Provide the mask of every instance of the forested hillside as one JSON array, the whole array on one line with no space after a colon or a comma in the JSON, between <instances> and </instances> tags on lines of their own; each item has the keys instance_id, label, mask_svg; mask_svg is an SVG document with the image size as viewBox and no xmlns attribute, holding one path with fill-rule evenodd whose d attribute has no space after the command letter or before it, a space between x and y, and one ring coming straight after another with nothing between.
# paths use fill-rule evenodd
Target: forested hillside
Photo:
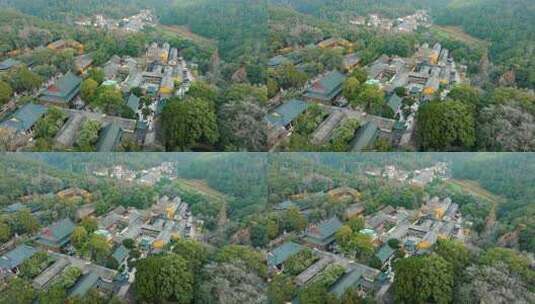
<instances>
[{"instance_id":1,"label":"forested hillside","mask_svg":"<svg viewBox=\"0 0 535 304\"><path fill-rule=\"evenodd\" d=\"M184 162L178 165L178 174L182 177L187 178L204 180L212 188L228 195L230 199L228 213L233 218L240 219L263 210L266 204L267 193L266 166L266 154L262 153L226 153L222 154L208 154L202 155L190 162Z\"/></svg>"},{"instance_id":2,"label":"forested hillside","mask_svg":"<svg viewBox=\"0 0 535 304\"><path fill-rule=\"evenodd\" d=\"M454 1L445 9L434 12L436 21L441 24L458 25L471 35L491 42L490 53L492 62L504 65L504 69L513 69L516 74L516 79L519 86L535 88L535 30L535 2L528 0L513 0L509 1L495 0L475 0L473 1Z\"/></svg>"},{"instance_id":3,"label":"forested hillside","mask_svg":"<svg viewBox=\"0 0 535 304\"><path fill-rule=\"evenodd\" d=\"M164 9L159 9L161 16L161 23L168 24L183 25L188 27L194 33L217 40L219 45L219 50L223 58L236 58L247 54L247 60L253 60L257 57L261 57L265 47L267 32L266 26L268 17L265 2L261 0L233 0L229 1L225 0L203 0L199 1L185 0L179 0L173 5Z\"/></svg>"},{"instance_id":4,"label":"forested hillside","mask_svg":"<svg viewBox=\"0 0 535 304\"><path fill-rule=\"evenodd\" d=\"M90 15L96 13L104 13L111 17L123 17L129 14L138 12L140 8L161 7L169 5L174 0L0 0L0 5L7 5L28 14L40 17L45 19L58 21L67 20L83 15Z\"/></svg>"},{"instance_id":5,"label":"forested hillside","mask_svg":"<svg viewBox=\"0 0 535 304\"><path fill-rule=\"evenodd\" d=\"M506 202L498 206L497 213L499 225L496 232L496 241L505 235L513 237L512 246L518 241L519 248L526 251L535 252L535 242L533 238L535 231L535 204L532 199L535 195L535 158L533 154L521 154L500 153L498 154L480 154L467 161L456 164L452 167L454 176L457 178L477 181L481 186L491 192L506 197Z\"/></svg>"},{"instance_id":6,"label":"forested hillside","mask_svg":"<svg viewBox=\"0 0 535 304\"><path fill-rule=\"evenodd\" d=\"M285 5L292 7L298 11L308 14L314 15L318 17L334 20L338 18L359 15L365 15L371 13L379 13L389 17L400 17L411 13L419 9L438 9L443 7L451 0L409 0L405 1L393 0L269 0L270 4Z\"/></svg>"}]
</instances>

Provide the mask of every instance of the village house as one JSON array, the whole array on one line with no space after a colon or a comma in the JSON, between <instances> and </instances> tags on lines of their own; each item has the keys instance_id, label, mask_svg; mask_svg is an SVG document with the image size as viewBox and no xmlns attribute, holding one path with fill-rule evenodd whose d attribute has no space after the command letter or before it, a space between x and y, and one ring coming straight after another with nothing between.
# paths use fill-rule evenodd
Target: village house
<instances>
[{"instance_id":1,"label":"village house","mask_svg":"<svg viewBox=\"0 0 535 304\"><path fill-rule=\"evenodd\" d=\"M292 122L303 113L305 112L308 107L307 103L303 101L295 99L293 99L284 103L276 108L276 109L266 116L266 120L271 127L281 127L291 131L292 128Z\"/></svg>"},{"instance_id":2,"label":"village house","mask_svg":"<svg viewBox=\"0 0 535 304\"><path fill-rule=\"evenodd\" d=\"M305 112L309 105L305 102L301 100L293 99L286 102L279 106L266 116L265 119L267 123L268 133L268 144L271 146L279 140L293 131L293 127L292 122L294 122L299 116Z\"/></svg>"},{"instance_id":3,"label":"village house","mask_svg":"<svg viewBox=\"0 0 535 304\"><path fill-rule=\"evenodd\" d=\"M91 67L93 63L93 59L92 54L82 54L84 55L80 55L75 58L75 66L76 70L79 74L83 74L84 73Z\"/></svg>"},{"instance_id":4,"label":"village house","mask_svg":"<svg viewBox=\"0 0 535 304\"><path fill-rule=\"evenodd\" d=\"M341 94L342 90L343 84L346 78L346 76L338 71L331 71L312 83L312 85L307 88L304 95L305 100L315 102L331 103L333 101Z\"/></svg>"},{"instance_id":5,"label":"village house","mask_svg":"<svg viewBox=\"0 0 535 304\"><path fill-rule=\"evenodd\" d=\"M345 55L343 60L344 70L349 72L358 67L361 61L361 58L359 54L357 53L353 53Z\"/></svg>"},{"instance_id":6,"label":"village house","mask_svg":"<svg viewBox=\"0 0 535 304\"><path fill-rule=\"evenodd\" d=\"M295 279L296 284L299 286L303 286L324 269L329 265L332 263L332 258L328 256L322 256L321 258L305 270L298 275Z\"/></svg>"},{"instance_id":7,"label":"village house","mask_svg":"<svg viewBox=\"0 0 535 304\"><path fill-rule=\"evenodd\" d=\"M96 146L96 152L108 152L117 151L121 141L124 132L118 123L113 122L101 129L98 140Z\"/></svg>"},{"instance_id":8,"label":"village house","mask_svg":"<svg viewBox=\"0 0 535 304\"><path fill-rule=\"evenodd\" d=\"M37 244L45 249L59 252L66 245L70 242L70 237L75 227L75 225L70 219L66 218L55 223L47 227L42 229L39 235L37 236L35 241Z\"/></svg>"},{"instance_id":9,"label":"village house","mask_svg":"<svg viewBox=\"0 0 535 304\"><path fill-rule=\"evenodd\" d=\"M394 117L400 116L401 114L401 108L403 99L400 97L395 93L388 98L387 104L389 108L393 111L394 115Z\"/></svg>"},{"instance_id":10,"label":"village house","mask_svg":"<svg viewBox=\"0 0 535 304\"><path fill-rule=\"evenodd\" d=\"M293 242L287 242L267 253L267 260L268 266L271 270L275 270L277 271L282 270L282 265L287 259L303 250L305 248L301 245Z\"/></svg>"},{"instance_id":11,"label":"village house","mask_svg":"<svg viewBox=\"0 0 535 304\"><path fill-rule=\"evenodd\" d=\"M390 263L394 256L395 250L391 248L388 244L384 244L378 251L375 255L380 262L381 264L382 269L389 266Z\"/></svg>"},{"instance_id":12,"label":"village house","mask_svg":"<svg viewBox=\"0 0 535 304\"><path fill-rule=\"evenodd\" d=\"M112 257L117 263L118 267L116 268L118 268L124 265L128 256L129 252L129 250L123 245L121 245L113 252Z\"/></svg>"},{"instance_id":13,"label":"village house","mask_svg":"<svg viewBox=\"0 0 535 304\"><path fill-rule=\"evenodd\" d=\"M23 106L16 111L10 118L4 121L0 125L0 127L12 130L17 134L28 135L32 133L35 125L40 118L45 115L47 111L47 107L39 104L28 103Z\"/></svg>"},{"instance_id":14,"label":"village house","mask_svg":"<svg viewBox=\"0 0 535 304\"><path fill-rule=\"evenodd\" d=\"M76 220L80 220L90 216L94 214L95 212L95 205L93 204L86 204L76 209L75 216Z\"/></svg>"},{"instance_id":15,"label":"village house","mask_svg":"<svg viewBox=\"0 0 535 304\"><path fill-rule=\"evenodd\" d=\"M324 221L317 224L312 224L307 227L303 241L311 247L325 250L330 249L331 245L335 240L335 235L338 230L342 225L342 223L337 217L333 217L329 219Z\"/></svg>"},{"instance_id":16,"label":"village house","mask_svg":"<svg viewBox=\"0 0 535 304\"><path fill-rule=\"evenodd\" d=\"M71 103L79 93L82 79L71 72L69 72L62 77L54 84L50 86L39 96L39 100L43 103L49 105L54 105L67 108L69 107L69 103Z\"/></svg>"},{"instance_id":17,"label":"village house","mask_svg":"<svg viewBox=\"0 0 535 304\"><path fill-rule=\"evenodd\" d=\"M69 297L84 297L91 289L95 289L99 291L99 292L103 291L106 293L110 293L113 288L112 282L107 282L94 271L90 271L90 272L86 274L80 279L76 282L75 286L71 289L69 293Z\"/></svg>"},{"instance_id":18,"label":"village house","mask_svg":"<svg viewBox=\"0 0 535 304\"><path fill-rule=\"evenodd\" d=\"M351 149L352 152L360 152L368 148L375 142L378 137L379 133L379 129L377 125L370 121L364 125L360 127L355 136L351 144L352 148Z\"/></svg>"},{"instance_id":19,"label":"village house","mask_svg":"<svg viewBox=\"0 0 535 304\"><path fill-rule=\"evenodd\" d=\"M61 51L67 49L73 49L79 53L77 54L83 54L84 50L84 45L74 40L69 40L61 39L51 43L47 46L50 50L57 51Z\"/></svg>"},{"instance_id":20,"label":"village house","mask_svg":"<svg viewBox=\"0 0 535 304\"><path fill-rule=\"evenodd\" d=\"M18 267L31 257L36 253L37 253L37 249L27 245L22 244L18 246L12 250L6 253L0 257L0 273L5 273L9 272L14 273L18 273Z\"/></svg>"},{"instance_id":21,"label":"village house","mask_svg":"<svg viewBox=\"0 0 535 304\"><path fill-rule=\"evenodd\" d=\"M333 293L337 298L341 298L349 288L356 288L364 295L366 291L372 291L376 286L375 282L381 271L361 264L354 263L356 264L351 265L344 275L339 279L330 287L329 292Z\"/></svg>"},{"instance_id":22,"label":"village house","mask_svg":"<svg viewBox=\"0 0 535 304\"><path fill-rule=\"evenodd\" d=\"M19 61L11 58L9 58L1 62L0 63L0 74L9 72L9 71L18 67L22 65L22 62Z\"/></svg>"}]
</instances>

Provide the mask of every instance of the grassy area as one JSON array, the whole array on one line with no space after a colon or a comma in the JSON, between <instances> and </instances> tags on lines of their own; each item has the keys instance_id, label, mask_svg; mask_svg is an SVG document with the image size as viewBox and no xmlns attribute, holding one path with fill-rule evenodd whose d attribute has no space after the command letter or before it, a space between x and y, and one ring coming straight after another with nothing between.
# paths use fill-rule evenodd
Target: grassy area
<instances>
[{"instance_id":1,"label":"grassy area","mask_svg":"<svg viewBox=\"0 0 535 304\"><path fill-rule=\"evenodd\" d=\"M445 26L433 25L432 30L434 30L437 34L445 36L450 39L460 41L472 47L484 49L488 49L490 45L490 42L474 37L463 31L463 29L459 27L455 26Z\"/></svg>"},{"instance_id":2,"label":"grassy area","mask_svg":"<svg viewBox=\"0 0 535 304\"><path fill-rule=\"evenodd\" d=\"M459 180L453 179L449 180L449 184L459 187L461 187L464 191L468 192L473 195L483 198L489 201L494 205L501 203L505 201L505 199L490 192L482 188L477 182L468 180Z\"/></svg>"},{"instance_id":3,"label":"grassy area","mask_svg":"<svg viewBox=\"0 0 535 304\"><path fill-rule=\"evenodd\" d=\"M206 47L212 48L216 48L217 46L216 42L213 40L196 34L192 32L186 27L173 25L174 26L164 25L158 25L157 28L163 31L168 34L175 35L188 39L199 45Z\"/></svg>"},{"instance_id":4,"label":"grassy area","mask_svg":"<svg viewBox=\"0 0 535 304\"><path fill-rule=\"evenodd\" d=\"M178 179L178 182L187 190L195 191L200 193L205 196L213 200L222 202L226 202L227 197L222 193L214 189L207 185L205 181L199 180L182 179Z\"/></svg>"}]
</instances>

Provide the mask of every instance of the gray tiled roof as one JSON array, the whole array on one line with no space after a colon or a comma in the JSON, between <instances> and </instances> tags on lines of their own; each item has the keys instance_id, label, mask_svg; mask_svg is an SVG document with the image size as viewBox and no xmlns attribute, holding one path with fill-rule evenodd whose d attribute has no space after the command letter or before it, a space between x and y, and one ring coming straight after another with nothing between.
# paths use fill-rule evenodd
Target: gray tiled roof
<instances>
[{"instance_id":1,"label":"gray tiled roof","mask_svg":"<svg viewBox=\"0 0 535 304\"><path fill-rule=\"evenodd\" d=\"M10 270L22 264L26 260L32 256L37 253L37 249L26 245L20 245L0 257L0 269Z\"/></svg>"},{"instance_id":2,"label":"gray tiled roof","mask_svg":"<svg viewBox=\"0 0 535 304\"><path fill-rule=\"evenodd\" d=\"M96 148L98 152L110 152L115 151L121 139L123 131L117 123L113 122L107 126L102 129L99 139L97 143Z\"/></svg>"},{"instance_id":3,"label":"gray tiled roof","mask_svg":"<svg viewBox=\"0 0 535 304\"><path fill-rule=\"evenodd\" d=\"M61 78L52 86L47 89L40 97L41 100L55 102L69 102L79 93L82 79L71 72L69 72Z\"/></svg>"},{"instance_id":4,"label":"gray tiled roof","mask_svg":"<svg viewBox=\"0 0 535 304\"><path fill-rule=\"evenodd\" d=\"M352 148L352 152L359 152L363 150L367 147L374 142L377 137L379 130L376 124L372 122L368 122L358 130L356 135L353 141Z\"/></svg>"},{"instance_id":5,"label":"gray tiled roof","mask_svg":"<svg viewBox=\"0 0 535 304\"><path fill-rule=\"evenodd\" d=\"M333 217L329 219L318 224L313 228L309 227L306 232L306 239L311 242L320 244L324 244L325 242L329 242L334 236L337 230L342 226L342 222L336 217Z\"/></svg>"},{"instance_id":6,"label":"gray tiled roof","mask_svg":"<svg viewBox=\"0 0 535 304\"><path fill-rule=\"evenodd\" d=\"M296 243L292 242L287 242L282 245L272 250L267 259L269 266L275 266L279 265L283 263L290 257L300 252L304 247Z\"/></svg>"},{"instance_id":7,"label":"gray tiled roof","mask_svg":"<svg viewBox=\"0 0 535 304\"><path fill-rule=\"evenodd\" d=\"M70 219L66 218L55 223L43 229L37 239L37 242L46 246L56 247L65 245L70 239L70 235L71 235L75 227L75 225Z\"/></svg>"},{"instance_id":8,"label":"gray tiled roof","mask_svg":"<svg viewBox=\"0 0 535 304\"><path fill-rule=\"evenodd\" d=\"M284 127L288 125L300 115L308 108L308 104L302 100L293 99L276 108L272 113L267 115L266 118L269 123L274 126L282 126Z\"/></svg>"},{"instance_id":9,"label":"gray tiled roof","mask_svg":"<svg viewBox=\"0 0 535 304\"><path fill-rule=\"evenodd\" d=\"M35 124L47 111L47 107L38 104L28 103L21 108L16 111L11 118L3 122L0 126L7 128L16 130L18 132L25 132L32 128Z\"/></svg>"},{"instance_id":10,"label":"gray tiled roof","mask_svg":"<svg viewBox=\"0 0 535 304\"><path fill-rule=\"evenodd\" d=\"M346 78L346 76L338 71L331 71L312 84L305 92L304 96L311 98L323 100L331 100L342 91L342 86Z\"/></svg>"}]
</instances>

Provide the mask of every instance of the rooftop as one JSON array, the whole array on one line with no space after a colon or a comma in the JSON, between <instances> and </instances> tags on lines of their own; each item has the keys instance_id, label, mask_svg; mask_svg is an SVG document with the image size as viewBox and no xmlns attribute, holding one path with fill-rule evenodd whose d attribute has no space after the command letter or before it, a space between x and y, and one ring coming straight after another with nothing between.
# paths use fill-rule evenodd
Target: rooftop
<instances>
[{"instance_id":1,"label":"rooftop","mask_svg":"<svg viewBox=\"0 0 535 304\"><path fill-rule=\"evenodd\" d=\"M37 249L26 245L20 245L0 257L0 269L5 269L10 270L22 264L26 260L32 256L37 253Z\"/></svg>"},{"instance_id":2,"label":"rooftop","mask_svg":"<svg viewBox=\"0 0 535 304\"><path fill-rule=\"evenodd\" d=\"M341 92L343 84L346 78L346 76L338 71L335 70L328 73L313 83L306 91L304 96L311 98L323 100L330 100L337 96Z\"/></svg>"},{"instance_id":3,"label":"rooftop","mask_svg":"<svg viewBox=\"0 0 535 304\"><path fill-rule=\"evenodd\" d=\"M394 93L393 96L392 94L388 100L387 105L395 112L397 112L400 107L402 103L402 98L398 96L398 95Z\"/></svg>"},{"instance_id":4,"label":"rooftop","mask_svg":"<svg viewBox=\"0 0 535 304\"><path fill-rule=\"evenodd\" d=\"M306 231L306 239L311 242L320 244L324 245L324 244L329 242L336 232L342 225L342 223L336 216L329 219L318 224L312 225L309 226Z\"/></svg>"},{"instance_id":5,"label":"rooftop","mask_svg":"<svg viewBox=\"0 0 535 304\"><path fill-rule=\"evenodd\" d=\"M82 297L91 289L95 287L99 280L99 275L93 272L90 272L79 280L75 286L72 289L69 296L72 297L78 296Z\"/></svg>"},{"instance_id":6,"label":"rooftop","mask_svg":"<svg viewBox=\"0 0 535 304\"><path fill-rule=\"evenodd\" d=\"M69 72L61 78L54 84L49 87L39 98L45 101L60 102L66 103L71 101L79 92L82 79L71 72Z\"/></svg>"},{"instance_id":7,"label":"rooftop","mask_svg":"<svg viewBox=\"0 0 535 304\"><path fill-rule=\"evenodd\" d=\"M6 70L11 69L11 68L21 64L21 62L13 59L11 58L9 58L1 62L0 63L0 71L2 70Z\"/></svg>"},{"instance_id":8,"label":"rooftop","mask_svg":"<svg viewBox=\"0 0 535 304\"><path fill-rule=\"evenodd\" d=\"M112 255L112 256L118 263L122 263L127 256L128 256L128 250L125 246L121 245L116 249Z\"/></svg>"},{"instance_id":9,"label":"rooftop","mask_svg":"<svg viewBox=\"0 0 535 304\"><path fill-rule=\"evenodd\" d=\"M280 126L284 127L288 125L300 115L308 108L308 104L301 100L293 99L276 108L272 113L267 115L266 118L269 123L274 126Z\"/></svg>"},{"instance_id":10,"label":"rooftop","mask_svg":"<svg viewBox=\"0 0 535 304\"><path fill-rule=\"evenodd\" d=\"M60 247L66 244L69 240L69 238L75 227L75 225L68 217L55 223L43 229L37 238L37 242L46 246L55 247Z\"/></svg>"},{"instance_id":11,"label":"rooftop","mask_svg":"<svg viewBox=\"0 0 535 304\"><path fill-rule=\"evenodd\" d=\"M353 141L352 148L352 152L359 152L363 150L367 147L374 142L377 137L379 130L376 124L372 122L368 122L358 130L356 135Z\"/></svg>"},{"instance_id":12,"label":"rooftop","mask_svg":"<svg viewBox=\"0 0 535 304\"><path fill-rule=\"evenodd\" d=\"M118 123L112 122L102 129L100 133L99 139L96 145L97 152L111 152L115 150L119 144L123 132Z\"/></svg>"},{"instance_id":13,"label":"rooftop","mask_svg":"<svg viewBox=\"0 0 535 304\"><path fill-rule=\"evenodd\" d=\"M393 255L395 251L387 244L384 244L375 255L381 262L383 264Z\"/></svg>"},{"instance_id":14,"label":"rooftop","mask_svg":"<svg viewBox=\"0 0 535 304\"><path fill-rule=\"evenodd\" d=\"M38 104L28 103L21 108L16 111L11 118L1 123L1 127L13 129L18 132L26 132L33 127L38 120L46 113L47 107Z\"/></svg>"},{"instance_id":15,"label":"rooftop","mask_svg":"<svg viewBox=\"0 0 535 304\"><path fill-rule=\"evenodd\" d=\"M139 108L139 106L140 98L134 94L131 94L128 99L127 102L127 106L135 112L137 112Z\"/></svg>"},{"instance_id":16,"label":"rooftop","mask_svg":"<svg viewBox=\"0 0 535 304\"><path fill-rule=\"evenodd\" d=\"M291 256L300 252L304 247L296 243L292 242L287 242L282 245L278 247L271 251L267 258L269 266L275 266L279 265L283 263Z\"/></svg>"},{"instance_id":17,"label":"rooftop","mask_svg":"<svg viewBox=\"0 0 535 304\"><path fill-rule=\"evenodd\" d=\"M349 289L357 286L361 280L364 272L362 269L358 268L346 274L341 278L335 282L335 284L330 288L330 292L340 298L344 295L345 291Z\"/></svg>"}]
</instances>

